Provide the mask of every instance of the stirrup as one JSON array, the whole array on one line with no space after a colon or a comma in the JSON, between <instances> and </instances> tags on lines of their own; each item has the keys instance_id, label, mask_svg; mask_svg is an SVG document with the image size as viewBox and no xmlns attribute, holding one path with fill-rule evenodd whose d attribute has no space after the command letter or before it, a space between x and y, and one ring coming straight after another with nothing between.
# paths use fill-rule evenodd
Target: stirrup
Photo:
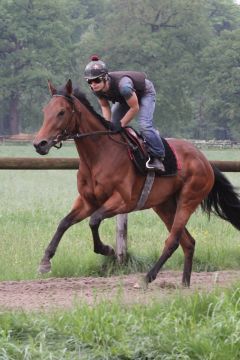
<instances>
[{"instance_id":1,"label":"stirrup","mask_svg":"<svg viewBox=\"0 0 240 360\"><path fill-rule=\"evenodd\" d=\"M146 165L146 168L150 170L154 170L154 166L151 166L150 163L151 160L150 155L147 161L145 167Z\"/></svg>"}]
</instances>

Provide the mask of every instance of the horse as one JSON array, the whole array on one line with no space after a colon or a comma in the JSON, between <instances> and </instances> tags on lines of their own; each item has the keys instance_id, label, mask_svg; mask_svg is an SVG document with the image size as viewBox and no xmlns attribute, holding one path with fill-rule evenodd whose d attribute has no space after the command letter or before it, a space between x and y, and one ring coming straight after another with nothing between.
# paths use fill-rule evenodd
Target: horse
<instances>
[{"instance_id":1,"label":"horse","mask_svg":"<svg viewBox=\"0 0 240 360\"><path fill-rule=\"evenodd\" d=\"M94 252L107 256L114 256L115 252L112 247L103 243L99 235L99 227L103 219L135 211L146 177L139 173L129 157L126 144L122 140L121 132L111 131L111 123L103 118L92 106L82 91L74 89L70 78L63 87L58 89L48 80L48 85L51 98L43 110L44 116L43 123L32 144L40 155L46 155L53 146L60 147L63 140L73 138L79 155L79 169L77 175L78 194L69 213L61 220L53 237L46 249L39 266L40 273L45 273L51 271L51 261L63 235L70 226L90 217L89 225L92 233ZM167 141L177 156L181 166L173 176L155 176L151 190L141 210L152 208L164 223L169 233L159 258L145 276L146 285L155 280L159 271L180 245L184 254L184 264L182 278L182 285L189 288L190 284L195 244L195 240L186 227L190 217L200 205L203 211L209 215L213 213L232 224L236 229L240 230L240 195L227 178L207 160L203 153L187 140L168 138Z\"/></svg>"}]
</instances>

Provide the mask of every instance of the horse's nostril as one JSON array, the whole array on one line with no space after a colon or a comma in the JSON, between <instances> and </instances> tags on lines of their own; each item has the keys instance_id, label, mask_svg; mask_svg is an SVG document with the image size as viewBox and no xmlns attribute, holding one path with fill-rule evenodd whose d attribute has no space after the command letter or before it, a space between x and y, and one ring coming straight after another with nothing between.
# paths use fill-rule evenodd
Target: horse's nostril
<instances>
[{"instance_id":1,"label":"horse's nostril","mask_svg":"<svg viewBox=\"0 0 240 360\"><path fill-rule=\"evenodd\" d=\"M40 140L42 141L37 142L39 141L34 141L34 143L33 144L36 150L39 154L43 155L47 154L49 149L48 142L47 140Z\"/></svg>"},{"instance_id":2,"label":"horse's nostril","mask_svg":"<svg viewBox=\"0 0 240 360\"><path fill-rule=\"evenodd\" d=\"M45 140L42 140L38 145L39 147L43 147L47 145L49 143Z\"/></svg>"},{"instance_id":3,"label":"horse's nostril","mask_svg":"<svg viewBox=\"0 0 240 360\"><path fill-rule=\"evenodd\" d=\"M46 140L43 140L39 142L34 142L33 144L36 149L39 149L44 147L48 144Z\"/></svg>"}]
</instances>

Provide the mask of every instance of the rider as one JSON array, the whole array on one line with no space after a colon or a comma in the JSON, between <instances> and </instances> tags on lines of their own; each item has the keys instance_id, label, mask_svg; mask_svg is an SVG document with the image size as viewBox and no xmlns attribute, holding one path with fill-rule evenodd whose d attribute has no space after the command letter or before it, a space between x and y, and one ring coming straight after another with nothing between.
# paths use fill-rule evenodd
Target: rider
<instances>
[{"instance_id":1,"label":"rider","mask_svg":"<svg viewBox=\"0 0 240 360\"><path fill-rule=\"evenodd\" d=\"M150 155L150 159L145 166L150 169L154 169L162 172L166 171L162 162L165 155L165 150L161 139L158 132L153 126L153 115L155 108L156 93L152 82L147 79L145 73L133 71L119 71L109 72L104 62L100 60L97 56L92 56L91 60L85 68L84 77L90 86L93 93L97 96L104 118L113 123L114 129L119 130L127 125L137 114L141 133L148 145L148 150ZM109 101L114 104L110 107Z\"/></svg>"}]
</instances>

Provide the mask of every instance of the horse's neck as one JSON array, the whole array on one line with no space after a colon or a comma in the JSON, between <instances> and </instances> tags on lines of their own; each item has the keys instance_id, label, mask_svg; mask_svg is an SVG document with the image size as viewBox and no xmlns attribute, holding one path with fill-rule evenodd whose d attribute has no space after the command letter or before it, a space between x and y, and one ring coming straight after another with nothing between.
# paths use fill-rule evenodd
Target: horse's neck
<instances>
[{"instance_id":1,"label":"horse's neck","mask_svg":"<svg viewBox=\"0 0 240 360\"><path fill-rule=\"evenodd\" d=\"M97 117L89 111L86 107L82 105L82 106L79 107L78 105L77 109L79 110L78 115L78 121L79 133L83 133L81 134L87 133L91 133L97 131L102 131L107 130Z\"/></svg>"},{"instance_id":2,"label":"horse's neck","mask_svg":"<svg viewBox=\"0 0 240 360\"><path fill-rule=\"evenodd\" d=\"M78 114L77 125L78 133L82 135L87 134L89 135L85 137L83 135L80 139L76 139L75 142L77 150L81 159L89 164L89 166L96 164L101 159L105 157L105 154L109 153L109 149L113 146L112 142L107 135L101 135L93 134L99 131L107 131L107 130L97 117L84 107L83 107Z\"/></svg>"}]
</instances>

